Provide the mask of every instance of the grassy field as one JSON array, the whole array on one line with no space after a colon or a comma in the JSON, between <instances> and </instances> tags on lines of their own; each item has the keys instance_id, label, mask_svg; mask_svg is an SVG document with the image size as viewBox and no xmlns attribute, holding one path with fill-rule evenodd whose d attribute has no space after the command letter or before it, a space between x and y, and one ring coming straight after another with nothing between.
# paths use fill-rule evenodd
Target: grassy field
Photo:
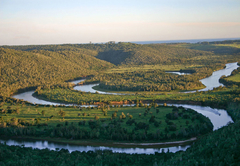
<instances>
[{"instance_id":1,"label":"grassy field","mask_svg":"<svg viewBox=\"0 0 240 166\"><path fill-rule=\"evenodd\" d=\"M36 106L16 105L4 104L1 108L1 110L18 110L18 113L1 113L1 121L0 125L3 125L4 121L8 126L13 126L24 127L23 122L26 126L27 122L32 127L37 126L41 124L47 124L43 126L48 126L48 128L55 127L58 125L65 126L73 125L78 126L83 129L87 131L91 132L91 126L87 123L90 121L97 121L96 126L108 126L112 124L118 126L118 127L127 131L127 133L131 133L134 131L135 134L144 134L146 131L146 126L148 126L147 133L165 133L167 127L175 126L176 129L167 131L168 134L179 133L191 126L203 125L196 112L194 111L189 111L185 109L180 107L177 109L177 119L170 119L165 116L168 114L173 114L176 110L172 111L177 107L167 106L157 106L157 104L153 106L142 105L141 107L120 107L120 105L115 107L105 106L107 107L90 107L86 108L70 107L55 107ZM133 120L132 124L128 124L126 123ZM79 121L80 123L84 122L85 125L79 125ZM154 121L149 120L154 117ZM59 112L64 112L64 115L63 115ZM38 127L40 131L42 129Z\"/></svg>"},{"instance_id":2,"label":"grassy field","mask_svg":"<svg viewBox=\"0 0 240 166\"><path fill-rule=\"evenodd\" d=\"M50 101L54 101L62 103L66 103L87 104L93 104L96 102L109 102L113 101L120 102L128 101L141 100L165 100L174 99L177 97L181 97L188 96L188 94L183 93L179 94L178 92L165 93L167 92L162 93L156 92L130 92L129 95L117 95L101 94L85 92L80 92L75 90L63 89L52 89L50 90L44 90L40 91L38 95L36 97L46 100ZM129 93L127 92L122 92L125 93Z\"/></svg>"},{"instance_id":3,"label":"grassy field","mask_svg":"<svg viewBox=\"0 0 240 166\"><path fill-rule=\"evenodd\" d=\"M73 122L76 123L83 120L87 121L90 120L94 120L95 116L98 116L100 120L101 119L105 119L110 121L110 119L115 111L117 111L118 116L123 112L126 116L128 115L132 115L137 122L138 122L142 121L147 122L151 116L151 115L155 115L156 119L164 121L165 119L165 115L172 112L172 107L162 107L161 106L160 111L157 115L156 112L156 108L152 107L149 112L152 112L152 114L148 113L146 117L143 115L146 109L145 107L118 107L121 105L114 107L114 106L108 109L106 109L107 113L107 117L106 115L105 117L103 112L100 108L94 107L86 107L88 108L83 107L79 108L80 107L61 107L53 106L49 107L37 106L29 106L15 105L9 106L11 105L7 104L3 106L0 109L3 109L8 110L7 106L8 107L11 107L12 110L19 109L20 112L18 114L16 113L10 114L8 113L4 114L0 114L1 117L3 121L7 122L11 122L12 117L13 118L20 119L27 121L31 123L35 123L37 118L39 118L39 123L46 123L51 126L51 125L55 126L59 123L68 121L69 123ZM63 118L58 112L62 110L65 112L65 116ZM180 124L184 125L185 121L184 119ZM141 115L143 116L139 116L139 113L143 114ZM126 120L130 118L126 118L125 120ZM44 114L41 113L44 111ZM82 114L86 113L86 115ZM49 117L54 116L51 118Z\"/></svg>"},{"instance_id":4,"label":"grassy field","mask_svg":"<svg viewBox=\"0 0 240 166\"><path fill-rule=\"evenodd\" d=\"M240 48L240 43L236 43L232 44L219 44L214 46L217 46L230 47L236 48Z\"/></svg>"},{"instance_id":5,"label":"grassy field","mask_svg":"<svg viewBox=\"0 0 240 166\"><path fill-rule=\"evenodd\" d=\"M207 51L214 52L216 54L230 54L239 53L240 51L240 44L238 43L235 43L231 44L178 44L175 46L179 47L183 47L191 49L199 50L203 51Z\"/></svg>"},{"instance_id":6,"label":"grassy field","mask_svg":"<svg viewBox=\"0 0 240 166\"><path fill-rule=\"evenodd\" d=\"M230 81L236 82L240 82L240 74L239 73L233 76L227 77L226 79Z\"/></svg>"},{"instance_id":7,"label":"grassy field","mask_svg":"<svg viewBox=\"0 0 240 166\"><path fill-rule=\"evenodd\" d=\"M106 73L120 73L127 72L144 71L153 70L157 70L172 71L178 71L182 69L183 70L190 70L197 67L201 67L203 65L184 65L180 64L176 65L164 65L159 64L155 65L151 65L131 66L120 66L110 69L106 70Z\"/></svg>"}]
</instances>

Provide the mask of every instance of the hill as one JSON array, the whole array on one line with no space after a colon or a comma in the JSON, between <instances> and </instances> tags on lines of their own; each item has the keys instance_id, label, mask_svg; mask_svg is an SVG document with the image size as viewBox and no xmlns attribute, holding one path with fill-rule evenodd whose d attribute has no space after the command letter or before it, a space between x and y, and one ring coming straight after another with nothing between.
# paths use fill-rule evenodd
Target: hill
<instances>
[{"instance_id":1,"label":"hill","mask_svg":"<svg viewBox=\"0 0 240 166\"><path fill-rule=\"evenodd\" d=\"M12 49L0 48L0 95L9 95L13 93L17 92L17 90L31 87L35 87L41 85L51 85L59 83L76 78L95 74L99 71L103 70L110 67L113 67L114 65L96 58L83 49L82 52L80 49L76 52L68 50L55 52L42 50L26 51L14 50Z\"/></svg>"},{"instance_id":2,"label":"hill","mask_svg":"<svg viewBox=\"0 0 240 166\"><path fill-rule=\"evenodd\" d=\"M240 54L240 40L231 40L227 41L223 41L209 42L204 42L193 44L188 44L184 43L176 44L175 46L183 47L196 50L201 50L213 52L214 54L225 55L231 55L236 54L234 55Z\"/></svg>"},{"instance_id":3,"label":"hill","mask_svg":"<svg viewBox=\"0 0 240 166\"><path fill-rule=\"evenodd\" d=\"M217 63L226 58L224 55L218 56L211 52L191 49L186 48L173 45L159 44L151 44L145 45L130 43L126 43L120 42L116 44L111 42L103 44L74 44L52 45L47 45L13 46L9 47L8 45L3 48L8 48L25 51L38 50L44 50L57 52L60 51L72 51L77 53L83 51L90 55L95 56L96 58L110 62L116 65L135 65L170 64L190 64L194 63L203 64L209 63L210 59L212 64L212 62L217 62Z\"/></svg>"}]
</instances>

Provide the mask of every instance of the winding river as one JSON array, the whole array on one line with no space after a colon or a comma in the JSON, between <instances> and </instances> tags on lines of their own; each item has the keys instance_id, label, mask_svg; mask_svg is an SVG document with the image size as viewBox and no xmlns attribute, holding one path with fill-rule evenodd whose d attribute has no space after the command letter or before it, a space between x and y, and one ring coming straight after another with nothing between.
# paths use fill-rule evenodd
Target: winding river
<instances>
[{"instance_id":1,"label":"winding river","mask_svg":"<svg viewBox=\"0 0 240 166\"><path fill-rule=\"evenodd\" d=\"M190 145L181 146L177 146L164 148L124 148L109 147L101 146L85 146L65 144L49 142L50 141L38 141L20 140L16 140L10 139L6 140L0 139L0 143L5 143L8 145L24 145L25 147L29 147L41 149L47 148L53 150L60 149L64 148L69 150L70 152L75 151L105 150L112 150L113 152L124 153L153 154L156 152L168 151L172 152L176 152L180 150L186 150ZM177 106L182 106L186 108L190 108L208 117L211 121L214 127L214 130L226 125L230 122L233 122L231 118L224 109L217 109L208 107L191 105L183 104L171 104ZM200 80L200 81L207 87L199 91L204 91L211 90L216 87L223 85L219 82L219 78L224 75L229 76L233 70L238 68L237 62L234 63L230 63L226 64L226 68L221 70L215 71L210 77ZM54 105L60 105L60 103L51 102L38 99L32 96L35 91L29 91L23 93L12 96L13 98L22 99L29 102L37 104ZM87 85L75 86L74 89L89 92L95 93L97 91L92 88L99 84L90 84L92 85ZM71 81L76 84L85 80L83 79L80 80ZM99 93L108 94L116 94L118 93L113 93L98 91Z\"/></svg>"}]
</instances>

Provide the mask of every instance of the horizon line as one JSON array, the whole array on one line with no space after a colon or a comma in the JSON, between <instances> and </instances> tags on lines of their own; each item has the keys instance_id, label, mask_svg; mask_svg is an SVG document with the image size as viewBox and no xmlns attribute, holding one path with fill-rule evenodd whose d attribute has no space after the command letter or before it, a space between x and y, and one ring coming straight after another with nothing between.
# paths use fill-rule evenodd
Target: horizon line
<instances>
[{"instance_id":1,"label":"horizon line","mask_svg":"<svg viewBox=\"0 0 240 166\"><path fill-rule=\"evenodd\" d=\"M76 44L105 44L109 42L113 42L118 43L122 42L123 43L132 43L139 44L148 42L148 44L157 44L157 42L161 42L161 44L165 44L164 42L166 42L166 44L174 43L170 41L180 41L175 43L189 43L183 41L195 41L197 42L193 42L191 43L206 42L215 42L214 40L219 41L223 41L230 40L228 41L235 40L240 40L240 37L236 37L230 38L232 37L228 38L207 38L201 39L181 39L165 40L155 40L139 41L118 41L118 42L111 40L112 41L102 42L96 42L96 43L89 41L91 42L85 43L69 43L53 44L28 44L12 45L0 45L0 47L5 46L26 46L43 45L59 45ZM203 41L205 40L211 40L213 41ZM196 40L202 40L200 41L196 41ZM149 42L153 42L154 43L149 43Z\"/></svg>"}]
</instances>

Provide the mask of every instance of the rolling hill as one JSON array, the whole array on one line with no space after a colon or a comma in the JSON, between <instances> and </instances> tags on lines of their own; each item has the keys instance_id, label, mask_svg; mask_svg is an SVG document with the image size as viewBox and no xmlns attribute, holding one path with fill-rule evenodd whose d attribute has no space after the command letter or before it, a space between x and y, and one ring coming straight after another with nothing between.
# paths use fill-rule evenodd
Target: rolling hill
<instances>
[{"instance_id":1,"label":"rolling hill","mask_svg":"<svg viewBox=\"0 0 240 166\"><path fill-rule=\"evenodd\" d=\"M227 58L223 55L218 55L217 57L214 53L206 51L190 49L173 45L159 44L151 44L143 45L139 44L119 42L117 44L110 42L103 44L74 44L52 45L40 45L18 46L4 46L4 48L8 48L25 51L39 50L43 50L56 52L63 51L69 51L77 53L81 52L85 52L86 54L94 56L99 59L107 61L116 65L141 65L164 64L193 64L191 63L206 64L210 60L218 63L221 59Z\"/></svg>"},{"instance_id":2,"label":"rolling hill","mask_svg":"<svg viewBox=\"0 0 240 166\"><path fill-rule=\"evenodd\" d=\"M41 85L52 85L58 83L62 83L65 81L76 78L94 74L107 68L115 66L108 62L100 60L90 55L86 54L85 49L81 52L65 51L60 51L56 52L41 50L28 51L24 51L2 48L0 48L0 95L9 95L16 92L17 90L22 89L29 87L33 87Z\"/></svg>"}]
</instances>

